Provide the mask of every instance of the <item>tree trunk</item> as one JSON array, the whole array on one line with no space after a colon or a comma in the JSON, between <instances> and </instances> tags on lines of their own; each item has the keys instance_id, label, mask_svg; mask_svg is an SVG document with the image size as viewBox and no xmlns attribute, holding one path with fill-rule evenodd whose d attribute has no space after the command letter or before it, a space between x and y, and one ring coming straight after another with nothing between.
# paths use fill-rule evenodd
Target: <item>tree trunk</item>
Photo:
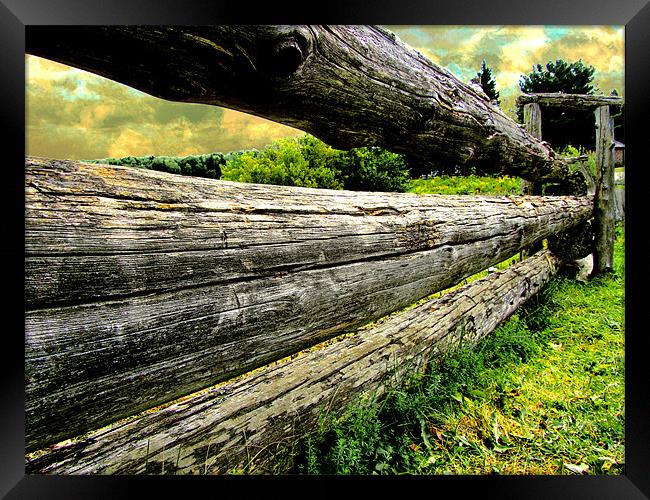
<instances>
[{"instance_id":1,"label":"tree trunk","mask_svg":"<svg viewBox=\"0 0 650 500\"><path fill-rule=\"evenodd\" d=\"M592 276L597 276L613 271L613 265L615 234L615 204L614 181L614 132L613 121L610 115L609 106L601 106L595 111L596 119L596 165L598 177L594 202L595 206L594 215L595 235L594 252L594 264Z\"/></svg>"},{"instance_id":2,"label":"tree trunk","mask_svg":"<svg viewBox=\"0 0 650 500\"><path fill-rule=\"evenodd\" d=\"M390 313L511 256L536 241L580 223L592 214L591 197L520 198L444 196L353 192L245 184L195 178L133 168L28 158L26 165L26 401L28 449L34 449L99 426L242 373Z\"/></svg>"},{"instance_id":3,"label":"tree trunk","mask_svg":"<svg viewBox=\"0 0 650 500\"><path fill-rule=\"evenodd\" d=\"M415 158L418 165L449 168L458 165L474 165L488 172L520 176L529 180L563 179L570 173L563 161L555 157L551 148L537 140L491 103L484 94L461 82L447 70L435 64L382 28L365 26L28 26L26 30L26 52L51 59L96 73L165 99L223 106L270 119L308 132L339 149L375 145Z\"/></svg>"},{"instance_id":4,"label":"tree trunk","mask_svg":"<svg viewBox=\"0 0 650 500\"><path fill-rule=\"evenodd\" d=\"M273 472L272 461L285 456L296 438L316 428L321 412L338 411L363 393L380 396L385 383L422 368L439 353L461 343L473 343L490 332L544 286L555 271L557 262L550 252L543 252L507 269L471 283L439 298L393 316L364 332L278 365L266 367L237 381L215 388L112 428L97 432L79 441L49 451L27 462L27 473L79 474L217 474L244 468L251 472Z\"/></svg>"}]
</instances>

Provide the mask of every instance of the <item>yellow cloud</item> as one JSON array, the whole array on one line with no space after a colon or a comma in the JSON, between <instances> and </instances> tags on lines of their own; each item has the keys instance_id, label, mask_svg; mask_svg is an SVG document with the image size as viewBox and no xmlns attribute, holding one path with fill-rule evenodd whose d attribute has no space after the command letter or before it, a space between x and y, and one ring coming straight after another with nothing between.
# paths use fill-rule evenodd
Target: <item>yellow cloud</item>
<instances>
[{"instance_id":1,"label":"yellow cloud","mask_svg":"<svg viewBox=\"0 0 650 500\"><path fill-rule=\"evenodd\" d=\"M624 60L622 56L620 55L612 55L609 59L609 63L607 67L607 71L610 72L620 72L621 68L625 67L624 66Z\"/></svg>"},{"instance_id":2,"label":"yellow cloud","mask_svg":"<svg viewBox=\"0 0 650 500\"><path fill-rule=\"evenodd\" d=\"M99 104L86 108L81 111L80 116L79 127L86 129L90 129L102 122L110 114L114 111L114 106L107 104Z\"/></svg>"},{"instance_id":3,"label":"yellow cloud","mask_svg":"<svg viewBox=\"0 0 650 500\"><path fill-rule=\"evenodd\" d=\"M140 156L151 154L158 154L156 151L150 138L142 134L130 129L126 129L121 132L117 138L108 148L108 157Z\"/></svg>"},{"instance_id":4,"label":"yellow cloud","mask_svg":"<svg viewBox=\"0 0 650 500\"><path fill-rule=\"evenodd\" d=\"M259 148L273 141L283 137L302 135L304 132L285 125L248 114L225 108L221 125L225 136L240 144L236 149L242 149L248 147L244 144L255 144L251 147Z\"/></svg>"},{"instance_id":5,"label":"yellow cloud","mask_svg":"<svg viewBox=\"0 0 650 500\"><path fill-rule=\"evenodd\" d=\"M538 62L541 54L546 47L549 41L542 27L526 28L524 33L522 33L522 28L508 28L503 31L508 33L512 33L521 38L516 41L504 45L501 53L502 61L501 67L508 70L502 70L499 73L505 81L501 84L508 86L516 84L519 80L519 75L529 73L534 62Z\"/></svg>"},{"instance_id":6,"label":"yellow cloud","mask_svg":"<svg viewBox=\"0 0 650 500\"><path fill-rule=\"evenodd\" d=\"M26 76L29 82L44 85L51 85L52 82L59 81L69 78L80 76L85 73L78 69L74 68L45 59L29 55L26 55Z\"/></svg>"},{"instance_id":7,"label":"yellow cloud","mask_svg":"<svg viewBox=\"0 0 650 500\"><path fill-rule=\"evenodd\" d=\"M208 105L176 103L156 98L96 75L37 57L26 56L27 83L26 122L28 135L26 146L29 155L87 159L131 155L160 155L181 156L219 151L226 152L240 149L261 148L279 138L303 133L290 127L242 113Z\"/></svg>"},{"instance_id":8,"label":"yellow cloud","mask_svg":"<svg viewBox=\"0 0 650 500\"><path fill-rule=\"evenodd\" d=\"M199 151L196 147L192 146L191 146L181 150L178 154L178 156L182 157L186 156L203 154L204 152Z\"/></svg>"}]
</instances>

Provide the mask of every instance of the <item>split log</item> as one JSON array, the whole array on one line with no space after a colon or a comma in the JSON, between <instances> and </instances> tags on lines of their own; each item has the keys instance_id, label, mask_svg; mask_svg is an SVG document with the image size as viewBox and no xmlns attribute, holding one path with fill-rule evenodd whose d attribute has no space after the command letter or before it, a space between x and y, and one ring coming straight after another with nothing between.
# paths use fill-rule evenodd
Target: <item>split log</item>
<instances>
[{"instance_id":1,"label":"split log","mask_svg":"<svg viewBox=\"0 0 650 500\"><path fill-rule=\"evenodd\" d=\"M608 96L600 95L578 94L552 93L535 93L533 94L523 94L517 97L515 103L519 107L534 103L546 107L560 107L569 110L582 111L595 110L602 106L623 106L623 99L618 96Z\"/></svg>"},{"instance_id":2,"label":"split log","mask_svg":"<svg viewBox=\"0 0 650 500\"><path fill-rule=\"evenodd\" d=\"M164 99L223 106L259 116L306 131L339 149L375 145L415 158L417 165L448 168L458 165L474 165L487 172L520 176L529 180L557 180L565 178L569 172L563 160L489 101L485 94L458 80L452 73L433 63L385 29L371 26L230 26L27 26L26 31L26 52L90 71Z\"/></svg>"},{"instance_id":3,"label":"split log","mask_svg":"<svg viewBox=\"0 0 650 500\"><path fill-rule=\"evenodd\" d=\"M538 103L532 103L524 105L524 125L529 133L541 141L542 139L542 128L541 109ZM541 195L542 193L542 182L530 182L522 179L522 194Z\"/></svg>"},{"instance_id":4,"label":"split log","mask_svg":"<svg viewBox=\"0 0 650 500\"><path fill-rule=\"evenodd\" d=\"M291 441L315 428L322 411L338 411L363 392L380 397L386 384L423 367L437 355L463 342L472 343L488 334L545 285L555 271L557 262L551 252L545 251L503 271L499 271L434 300L395 315L366 331L279 365L266 367L237 381L213 388L193 397L49 451L26 462L26 473L63 474L194 474L218 474L245 467L251 472L267 470L275 454L290 446Z\"/></svg>"},{"instance_id":5,"label":"split log","mask_svg":"<svg viewBox=\"0 0 650 500\"><path fill-rule=\"evenodd\" d=\"M25 242L26 246L26 439L28 449L36 449L232 377L386 315L511 256L530 244L585 221L593 211L591 197L476 197L352 192L244 184L181 176L136 168L28 158L26 164Z\"/></svg>"},{"instance_id":6,"label":"split log","mask_svg":"<svg viewBox=\"0 0 650 500\"><path fill-rule=\"evenodd\" d=\"M615 230L615 197L614 126L609 107L609 105L598 107L595 112L596 122L596 156L597 180L594 201L594 225L595 229L594 246L594 264L592 276L596 276L614 271L614 244L616 239Z\"/></svg>"},{"instance_id":7,"label":"split log","mask_svg":"<svg viewBox=\"0 0 650 500\"><path fill-rule=\"evenodd\" d=\"M542 140L542 126L541 109L538 103L532 103L524 105L524 125L527 131L537 139ZM543 195L543 185L540 181L532 182L521 179L521 192L525 195ZM526 256L535 253L543 248L543 242L539 241L529 248L524 249L521 256Z\"/></svg>"}]
</instances>

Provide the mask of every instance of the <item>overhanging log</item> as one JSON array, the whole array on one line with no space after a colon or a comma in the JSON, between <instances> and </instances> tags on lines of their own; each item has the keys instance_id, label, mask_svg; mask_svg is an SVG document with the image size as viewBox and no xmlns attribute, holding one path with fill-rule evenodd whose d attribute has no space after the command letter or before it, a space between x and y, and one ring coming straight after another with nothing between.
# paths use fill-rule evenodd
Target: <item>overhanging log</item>
<instances>
[{"instance_id":1,"label":"overhanging log","mask_svg":"<svg viewBox=\"0 0 650 500\"><path fill-rule=\"evenodd\" d=\"M419 164L450 168L456 165L476 165L485 171L520 176L529 180L559 180L571 175L563 160L555 157L551 148L528 133L489 101L484 94L461 82L447 70L438 66L382 28L366 26L27 26L26 31L26 52L51 59L99 74L156 96L171 100L223 106L270 119L308 132L341 149L370 145L376 145L415 158Z\"/></svg>"},{"instance_id":2,"label":"overhanging log","mask_svg":"<svg viewBox=\"0 0 650 500\"><path fill-rule=\"evenodd\" d=\"M363 392L381 394L387 381L422 367L434 356L461 342L474 342L489 333L546 284L555 271L557 260L546 251L529 258L516 265L469 284L437 299L396 315L364 332L279 365L266 367L237 381L206 391L191 398L46 452L26 462L26 473L66 474L217 474L244 467L263 472L275 454L297 437L315 428L321 411L340 409Z\"/></svg>"},{"instance_id":3,"label":"overhanging log","mask_svg":"<svg viewBox=\"0 0 650 500\"><path fill-rule=\"evenodd\" d=\"M593 209L590 197L474 197L352 192L244 184L181 176L134 168L28 158L26 164L26 437L28 449L34 449L146 409L252 369L397 310L511 256L535 242L589 219Z\"/></svg>"}]
</instances>

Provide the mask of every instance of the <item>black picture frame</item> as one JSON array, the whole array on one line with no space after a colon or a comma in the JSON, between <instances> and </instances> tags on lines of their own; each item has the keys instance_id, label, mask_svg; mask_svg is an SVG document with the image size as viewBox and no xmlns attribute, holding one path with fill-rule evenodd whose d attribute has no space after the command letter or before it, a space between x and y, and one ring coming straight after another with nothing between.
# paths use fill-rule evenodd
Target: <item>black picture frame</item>
<instances>
[{"instance_id":1,"label":"black picture frame","mask_svg":"<svg viewBox=\"0 0 650 500\"><path fill-rule=\"evenodd\" d=\"M232 493L249 497L251 486L266 495L274 488L285 497L293 492L305 496L325 490L305 490L325 481L358 495L350 486L363 481L364 496L379 491L389 494L442 495L444 490L459 498L473 494L498 498L642 499L650 497L650 408L645 361L642 291L643 220L642 193L645 174L643 170L643 122L648 120L650 29L650 3L646 0L585 0L536 2L511 0L437 2L433 0L331 1L310 5L305 2L240 2L217 0L107 0L91 2L82 0L0 0L0 123L5 139L2 192L9 208L2 215L4 243L1 247L5 295L2 318L3 332L0 427L0 498L129 498L145 494L152 497L196 494L225 495L224 488L235 488ZM39 25L104 24L258 24L328 23L335 24L564 25L625 25L626 162L630 167L626 173L626 264L633 271L626 273L625 297L626 361L626 468L623 476L520 476L359 478L290 476L274 477L158 477L118 476L104 477L24 475L24 336L24 248L24 176L18 167L25 158L25 77L24 40L26 27Z\"/></svg>"}]
</instances>

